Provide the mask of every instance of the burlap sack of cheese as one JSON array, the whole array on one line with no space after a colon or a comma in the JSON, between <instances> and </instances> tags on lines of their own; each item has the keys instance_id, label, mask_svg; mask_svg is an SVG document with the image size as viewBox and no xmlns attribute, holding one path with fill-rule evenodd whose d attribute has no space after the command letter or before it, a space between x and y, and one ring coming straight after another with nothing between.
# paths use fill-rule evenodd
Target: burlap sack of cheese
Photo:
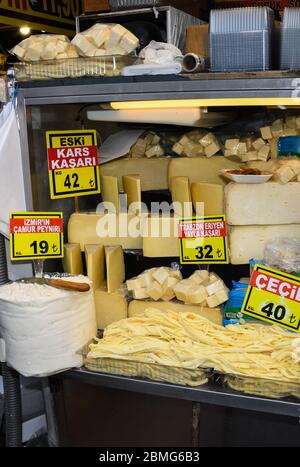
<instances>
[{"instance_id":1,"label":"burlap sack of cheese","mask_svg":"<svg viewBox=\"0 0 300 467\"><path fill-rule=\"evenodd\" d=\"M103 24L97 23L87 30L79 33L73 38L72 43L76 48L80 56L85 57L93 57L109 55L127 55L133 52L138 47L139 43L138 38L125 28L119 24Z\"/></svg>"},{"instance_id":2,"label":"burlap sack of cheese","mask_svg":"<svg viewBox=\"0 0 300 467\"><path fill-rule=\"evenodd\" d=\"M42 35L33 35L27 38L14 47L10 52L22 61L27 62L34 62L46 60L59 60L71 58L77 58L79 55L76 49L65 35L40 34Z\"/></svg>"}]
</instances>

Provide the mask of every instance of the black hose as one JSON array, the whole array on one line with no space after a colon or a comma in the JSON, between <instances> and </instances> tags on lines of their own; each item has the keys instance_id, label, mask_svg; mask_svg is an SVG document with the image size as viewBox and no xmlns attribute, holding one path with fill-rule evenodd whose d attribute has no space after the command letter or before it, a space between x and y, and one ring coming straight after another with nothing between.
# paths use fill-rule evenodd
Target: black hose
<instances>
[{"instance_id":1,"label":"black hose","mask_svg":"<svg viewBox=\"0 0 300 467\"><path fill-rule=\"evenodd\" d=\"M21 395L19 374L5 363L1 363L4 391L4 408L6 427L6 447L22 447L22 416ZM9 282L6 258L4 235L0 234L0 285L3 285Z\"/></svg>"}]
</instances>

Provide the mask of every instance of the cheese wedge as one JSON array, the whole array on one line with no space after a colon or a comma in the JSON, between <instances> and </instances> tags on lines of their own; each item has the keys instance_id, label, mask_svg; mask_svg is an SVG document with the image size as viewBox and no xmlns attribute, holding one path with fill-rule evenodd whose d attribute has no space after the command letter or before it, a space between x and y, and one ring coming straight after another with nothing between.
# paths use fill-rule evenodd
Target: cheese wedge
<instances>
[{"instance_id":1,"label":"cheese wedge","mask_svg":"<svg viewBox=\"0 0 300 467\"><path fill-rule=\"evenodd\" d=\"M113 176L109 176L101 175L100 181L101 183L101 191L102 199L104 203L110 203L105 205L105 208L110 212L114 212L118 215L120 207L119 204L119 197L118 178Z\"/></svg>"},{"instance_id":2,"label":"cheese wedge","mask_svg":"<svg viewBox=\"0 0 300 467\"><path fill-rule=\"evenodd\" d=\"M105 329L106 327L114 322L127 318L128 314L128 306L126 296L126 292L124 288L112 293L109 293L104 284L102 287L96 290L94 294L95 298L95 302L97 325L98 329Z\"/></svg>"},{"instance_id":3,"label":"cheese wedge","mask_svg":"<svg viewBox=\"0 0 300 467\"><path fill-rule=\"evenodd\" d=\"M63 266L64 272L70 274L75 275L79 275L83 274L83 268L80 244L76 243L68 243L64 244L64 251Z\"/></svg>"},{"instance_id":4,"label":"cheese wedge","mask_svg":"<svg viewBox=\"0 0 300 467\"><path fill-rule=\"evenodd\" d=\"M223 186L219 184L199 183L193 183L191 187L192 199L195 212L200 215L210 216L214 216L224 214L224 190ZM204 214L202 213L204 208Z\"/></svg>"},{"instance_id":5,"label":"cheese wedge","mask_svg":"<svg viewBox=\"0 0 300 467\"><path fill-rule=\"evenodd\" d=\"M128 211L139 214L141 213L141 181L139 175L124 175L123 178L123 183L124 191L127 197L127 207Z\"/></svg>"},{"instance_id":6,"label":"cheese wedge","mask_svg":"<svg viewBox=\"0 0 300 467\"><path fill-rule=\"evenodd\" d=\"M171 192L174 210L175 214L182 217L192 217L193 213L192 201L190 189L189 181L188 177L179 176L171 178Z\"/></svg>"},{"instance_id":7,"label":"cheese wedge","mask_svg":"<svg viewBox=\"0 0 300 467\"><path fill-rule=\"evenodd\" d=\"M147 309L152 307L158 309L162 311L166 311L170 310L175 312L184 313L191 312L203 317L219 325L223 324L222 323L222 317L220 308L212 308L204 307L197 305L188 305L184 304L174 301L166 302L158 301L154 302L149 301L134 300L129 303L128 312L128 317L136 316L142 314Z\"/></svg>"},{"instance_id":8,"label":"cheese wedge","mask_svg":"<svg viewBox=\"0 0 300 467\"><path fill-rule=\"evenodd\" d=\"M114 292L120 289L121 286L125 280L125 267L123 251L121 246L114 246L112 247L105 247L106 272L107 276L107 289L108 293Z\"/></svg>"},{"instance_id":9,"label":"cheese wedge","mask_svg":"<svg viewBox=\"0 0 300 467\"><path fill-rule=\"evenodd\" d=\"M103 245L85 245L85 256L86 262L87 274L91 281L92 281L94 290L102 286L105 281L105 254Z\"/></svg>"}]
</instances>

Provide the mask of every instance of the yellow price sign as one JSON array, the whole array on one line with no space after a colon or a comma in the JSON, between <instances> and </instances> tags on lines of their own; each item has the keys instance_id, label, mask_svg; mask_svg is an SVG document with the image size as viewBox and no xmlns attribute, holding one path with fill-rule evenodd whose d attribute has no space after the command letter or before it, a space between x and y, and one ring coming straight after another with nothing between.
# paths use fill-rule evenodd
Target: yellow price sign
<instances>
[{"instance_id":1,"label":"yellow price sign","mask_svg":"<svg viewBox=\"0 0 300 467\"><path fill-rule=\"evenodd\" d=\"M220 216L198 217L187 219L182 219L179 224L179 242L180 260L181 264L228 264L228 252L226 230L225 215Z\"/></svg>"},{"instance_id":2,"label":"yellow price sign","mask_svg":"<svg viewBox=\"0 0 300 467\"><path fill-rule=\"evenodd\" d=\"M68 131L50 131L46 133L47 143L50 192L51 199L64 198L100 193L100 177L96 130L70 130Z\"/></svg>"},{"instance_id":3,"label":"yellow price sign","mask_svg":"<svg viewBox=\"0 0 300 467\"><path fill-rule=\"evenodd\" d=\"M18 213L11 213L10 218L10 256L12 261L19 260L62 258L63 256L63 213L35 212L36 213L23 212Z\"/></svg>"},{"instance_id":4,"label":"yellow price sign","mask_svg":"<svg viewBox=\"0 0 300 467\"><path fill-rule=\"evenodd\" d=\"M250 282L242 308L241 312L256 318L273 324L277 324L291 330L299 332L300 328L300 278L265 266L256 265L251 276Z\"/></svg>"}]
</instances>

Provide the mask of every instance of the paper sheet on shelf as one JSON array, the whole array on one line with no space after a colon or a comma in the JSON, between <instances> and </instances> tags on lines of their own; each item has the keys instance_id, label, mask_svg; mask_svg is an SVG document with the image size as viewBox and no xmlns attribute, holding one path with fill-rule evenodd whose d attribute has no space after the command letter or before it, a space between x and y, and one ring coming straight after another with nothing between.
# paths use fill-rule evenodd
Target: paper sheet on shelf
<instances>
[{"instance_id":1,"label":"paper sheet on shelf","mask_svg":"<svg viewBox=\"0 0 300 467\"><path fill-rule=\"evenodd\" d=\"M143 134L144 130L123 130L125 131L120 131L112 135L105 140L99 151L100 155L100 164L103 164L115 159L125 156L129 151L131 147L142 134Z\"/></svg>"},{"instance_id":2,"label":"paper sheet on shelf","mask_svg":"<svg viewBox=\"0 0 300 467\"><path fill-rule=\"evenodd\" d=\"M10 212L19 211L26 211L24 183L22 170L21 147L19 132L17 123L16 112L12 103L8 103L0 115L0 132L1 136L0 143L0 184L1 188L0 205L0 232L9 238L9 218Z\"/></svg>"},{"instance_id":3,"label":"paper sheet on shelf","mask_svg":"<svg viewBox=\"0 0 300 467\"><path fill-rule=\"evenodd\" d=\"M151 75L159 75L174 74L178 74L182 71L182 67L181 63L177 62L169 63L164 65L154 64L144 64L128 66L125 66L122 71L122 76L128 76Z\"/></svg>"}]
</instances>

